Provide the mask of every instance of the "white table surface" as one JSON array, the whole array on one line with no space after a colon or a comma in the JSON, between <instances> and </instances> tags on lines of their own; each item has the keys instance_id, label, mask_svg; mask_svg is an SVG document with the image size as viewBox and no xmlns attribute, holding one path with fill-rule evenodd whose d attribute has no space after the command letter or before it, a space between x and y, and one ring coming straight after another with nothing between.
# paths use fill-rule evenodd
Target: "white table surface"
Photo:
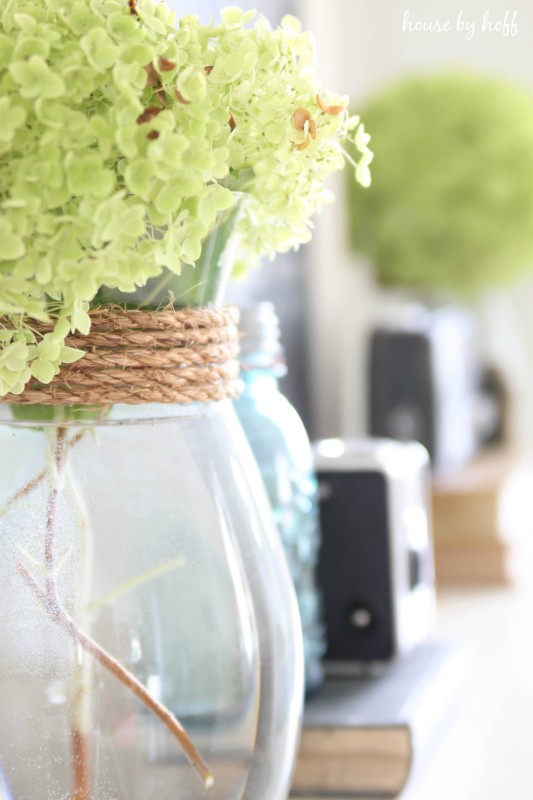
<instances>
[{"instance_id":1,"label":"white table surface","mask_svg":"<svg viewBox=\"0 0 533 800\"><path fill-rule=\"evenodd\" d=\"M450 591L441 594L439 601L438 631L443 637L465 643L471 651L473 667L459 709L441 735L437 745L417 771L401 796L401 800L533 800L533 547L521 545L519 561L519 574L516 585L510 589L495 589Z\"/></svg>"}]
</instances>

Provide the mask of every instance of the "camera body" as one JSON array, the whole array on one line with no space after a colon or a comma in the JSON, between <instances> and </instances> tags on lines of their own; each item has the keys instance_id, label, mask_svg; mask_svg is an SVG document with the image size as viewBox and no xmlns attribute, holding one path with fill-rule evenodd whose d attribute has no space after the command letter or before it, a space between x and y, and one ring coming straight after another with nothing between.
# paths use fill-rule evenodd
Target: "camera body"
<instances>
[{"instance_id":1,"label":"camera body","mask_svg":"<svg viewBox=\"0 0 533 800\"><path fill-rule=\"evenodd\" d=\"M314 444L315 462L320 488L320 506L322 541L317 570L318 582L321 590L327 640L326 667L329 673L351 673L366 665L390 662L412 649L430 634L435 617L435 590L430 505L430 474L428 453L421 444L375 439L325 439Z\"/></svg>"},{"instance_id":2,"label":"camera body","mask_svg":"<svg viewBox=\"0 0 533 800\"><path fill-rule=\"evenodd\" d=\"M434 469L443 471L459 467L475 454L480 444L478 394L481 371L477 350L475 323L470 313L455 305L446 305L432 309L417 306L405 308L403 314L385 319L373 329L369 339L368 358L368 431L370 436L391 438L397 440L415 440L422 443L428 450Z\"/></svg>"}]
</instances>

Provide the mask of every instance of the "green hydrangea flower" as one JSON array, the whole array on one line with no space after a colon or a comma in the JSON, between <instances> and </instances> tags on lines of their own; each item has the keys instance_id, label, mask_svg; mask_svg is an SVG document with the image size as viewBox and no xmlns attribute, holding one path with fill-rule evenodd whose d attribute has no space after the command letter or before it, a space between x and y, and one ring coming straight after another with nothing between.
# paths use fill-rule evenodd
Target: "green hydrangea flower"
<instances>
[{"instance_id":1,"label":"green hydrangea flower","mask_svg":"<svg viewBox=\"0 0 533 800\"><path fill-rule=\"evenodd\" d=\"M61 97L65 92L65 84L63 78L52 70L48 65L46 60L40 55L31 55L26 61L15 61L9 65L9 74L17 85L21 96L25 98L32 99L39 97L49 99Z\"/></svg>"},{"instance_id":2,"label":"green hydrangea flower","mask_svg":"<svg viewBox=\"0 0 533 800\"><path fill-rule=\"evenodd\" d=\"M354 250L367 254L383 284L444 289L467 298L490 286L508 282L533 269L533 99L529 90L500 79L461 71L406 79L380 93L363 108L364 118L374 132L373 144L379 156L372 177L372 191L365 195L350 181L350 230ZM354 139L363 146L367 138L361 125Z\"/></svg>"},{"instance_id":3,"label":"green hydrangea flower","mask_svg":"<svg viewBox=\"0 0 533 800\"><path fill-rule=\"evenodd\" d=\"M369 182L368 136L346 109L348 100L322 92L316 80L313 41L290 16L274 31L263 17L234 7L223 10L221 24L202 25L194 15L177 19L164 3L147 0L0 0L0 119L0 314L8 320L0 330L0 394L20 393L31 376L47 384L61 367L82 355L63 344L69 331L90 331L89 305L103 288L130 293L166 269L178 274L198 260L204 240L216 228L220 214L239 202L239 230L243 246L253 256L287 250L310 239L310 217L331 199L323 184L329 174L344 164L343 142L350 138L357 150L356 177L363 185ZM54 332L39 338L31 327L33 320L53 320Z\"/></svg>"}]
</instances>

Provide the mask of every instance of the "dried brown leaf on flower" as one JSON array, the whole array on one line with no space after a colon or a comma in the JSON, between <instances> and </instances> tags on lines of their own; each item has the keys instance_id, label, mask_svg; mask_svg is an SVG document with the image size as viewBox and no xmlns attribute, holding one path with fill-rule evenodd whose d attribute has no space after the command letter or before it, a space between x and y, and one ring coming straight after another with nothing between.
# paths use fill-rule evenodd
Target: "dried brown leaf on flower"
<instances>
[{"instance_id":1,"label":"dried brown leaf on flower","mask_svg":"<svg viewBox=\"0 0 533 800\"><path fill-rule=\"evenodd\" d=\"M204 72L208 75L210 75L214 67L212 66L214 65L208 65L204 66Z\"/></svg>"},{"instance_id":2,"label":"dried brown leaf on flower","mask_svg":"<svg viewBox=\"0 0 533 800\"><path fill-rule=\"evenodd\" d=\"M161 108L154 106L148 106L137 118L137 123L140 124L146 123L150 121L158 115L162 110Z\"/></svg>"},{"instance_id":3,"label":"dried brown leaf on flower","mask_svg":"<svg viewBox=\"0 0 533 800\"><path fill-rule=\"evenodd\" d=\"M327 114L332 116L336 116L341 113L345 110L345 106L341 105L327 105L321 96L318 93L315 98L316 103L320 110Z\"/></svg>"},{"instance_id":4,"label":"dried brown leaf on flower","mask_svg":"<svg viewBox=\"0 0 533 800\"><path fill-rule=\"evenodd\" d=\"M345 106L341 105L331 105L327 107L326 113L330 115L335 116L341 113L345 110Z\"/></svg>"},{"instance_id":5,"label":"dried brown leaf on flower","mask_svg":"<svg viewBox=\"0 0 533 800\"><path fill-rule=\"evenodd\" d=\"M179 102L186 105L186 104L190 104L191 101L186 99L177 88L175 92L177 98Z\"/></svg>"},{"instance_id":6,"label":"dried brown leaf on flower","mask_svg":"<svg viewBox=\"0 0 533 800\"><path fill-rule=\"evenodd\" d=\"M160 77L152 63L148 63L150 64L145 65L144 69L147 74L147 86L160 86L161 82Z\"/></svg>"},{"instance_id":7,"label":"dried brown leaf on flower","mask_svg":"<svg viewBox=\"0 0 533 800\"><path fill-rule=\"evenodd\" d=\"M327 105L323 99L320 94L316 94L315 99L316 104L320 109L321 111L325 112L327 108Z\"/></svg>"},{"instance_id":8,"label":"dried brown leaf on flower","mask_svg":"<svg viewBox=\"0 0 533 800\"><path fill-rule=\"evenodd\" d=\"M168 105L167 96L164 90L161 88L156 92L156 96L160 103L165 107Z\"/></svg>"},{"instance_id":9,"label":"dried brown leaf on flower","mask_svg":"<svg viewBox=\"0 0 533 800\"><path fill-rule=\"evenodd\" d=\"M153 130L148 133L147 138L151 140L154 140L160 137L160 132L156 130Z\"/></svg>"},{"instance_id":10,"label":"dried brown leaf on flower","mask_svg":"<svg viewBox=\"0 0 533 800\"><path fill-rule=\"evenodd\" d=\"M298 108L294 113L292 119L293 125L296 130L303 131L305 126L305 122L308 122L312 119L311 114L307 109L303 108Z\"/></svg>"},{"instance_id":11,"label":"dried brown leaf on flower","mask_svg":"<svg viewBox=\"0 0 533 800\"><path fill-rule=\"evenodd\" d=\"M305 139L296 145L296 150L305 150L309 145L309 137L315 140L317 134L316 123L308 109L307 109L301 107L296 109L292 117L293 127L298 131L304 132Z\"/></svg>"},{"instance_id":12,"label":"dried brown leaf on flower","mask_svg":"<svg viewBox=\"0 0 533 800\"><path fill-rule=\"evenodd\" d=\"M159 67L161 72L171 71L176 67L176 63L165 58L161 56L159 59Z\"/></svg>"},{"instance_id":13,"label":"dried brown leaf on flower","mask_svg":"<svg viewBox=\"0 0 533 800\"><path fill-rule=\"evenodd\" d=\"M230 116L228 122L231 131L233 131L236 127L236 122L234 117L232 113L230 111Z\"/></svg>"},{"instance_id":14,"label":"dried brown leaf on flower","mask_svg":"<svg viewBox=\"0 0 533 800\"><path fill-rule=\"evenodd\" d=\"M136 0L128 0L128 4L130 11L131 14L137 17L139 17L139 15L137 9L137 4Z\"/></svg>"}]
</instances>

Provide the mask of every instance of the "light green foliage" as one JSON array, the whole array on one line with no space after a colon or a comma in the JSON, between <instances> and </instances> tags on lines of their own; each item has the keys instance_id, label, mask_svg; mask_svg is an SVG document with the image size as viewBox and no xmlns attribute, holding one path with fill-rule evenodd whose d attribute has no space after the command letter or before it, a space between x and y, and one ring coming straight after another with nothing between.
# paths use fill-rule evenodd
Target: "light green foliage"
<instances>
[{"instance_id":1,"label":"light green foliage","mask_svg":"<svg viewBox=\"0 0 533 800\"><path fill-rule=\"evenodd\" d=\"M342 142L356 131L358 120L349 119L345 100L325 94L318 107L312 42L292 17L274 31L263 18L233 7L222 12L222 24L201 25L194 15L177 20L165 4L147 0L0 0L0 314L8 319L0 334L0 394L20 393L31 375L45 384L57 374L60 364L75 360L81 353L63 345L69 331L89 332L88 308L102 287L130 293L166 268L176 273L199 258L202 243L218 223L219 214L239 200L239 229L244 247L253 255L286 250L310 238L310 217L329 197L323 185L329 173L343 166ZM360 136L358 178L365 184L371 153ZM32 328L32 320L54 320L55 330L42 339ZM309 118L299 126L293 114L304 108Z\"/></svg>"},{"instance_id":2,"label":"light green foliage","mask_svg":"<svg viewBox=\"0 0 533 800\"><path fill-rule=\"evenodd\" d=\"M533 99L526 90L497 79L469 74L455 73L410 79L376 97L361 111L373 134L372 144L378 158L372 176L372 190L363 197L357 187L349 186L352 247L369 255L382 282L423 287L444 287L466 296L491 284L504 283L533 268Z\"/></svg>"}]
</instances>

